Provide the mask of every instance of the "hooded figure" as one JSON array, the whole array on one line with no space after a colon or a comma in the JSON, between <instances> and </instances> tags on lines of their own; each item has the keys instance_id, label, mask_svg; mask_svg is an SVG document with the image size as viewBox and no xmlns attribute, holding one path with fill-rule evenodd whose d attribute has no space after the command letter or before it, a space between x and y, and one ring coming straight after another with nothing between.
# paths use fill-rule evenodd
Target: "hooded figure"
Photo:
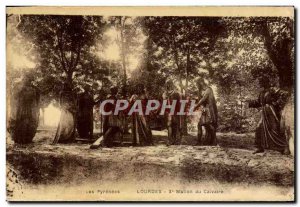
<instances>
[{"instance_id":1,"label":"hooded figure","mask_svg":"<svg viewBox=\"0 0 300 207\"><path fill-rule=\"evenodd\" d=\"M76 99L73 93L71 86L68 84L64 84L63 88L60 94L59 102L61 110L61 115L59 124L56 133L53 143L53 144L60 143L70 143L74 141L75 139L76 117L76 113L77 111L76 104Z\"/></svg>"},{"instance_id":2,"label":"hooded figure","mask_svg":"<svg viewBox=\"0 0 300 207\"><path fill-rule=\"evenodd\" d=\"M12 98L11 113L11 117L9 123L9 131L11 135L13 140L17 143L22 144L26 144L31 143L35 135L38 126L39 118L39 101L40 95L37 88L32 84L34 77L32 74L26 74L21 84L16 86L13 91Z\"/></svg>"}]
</instances>

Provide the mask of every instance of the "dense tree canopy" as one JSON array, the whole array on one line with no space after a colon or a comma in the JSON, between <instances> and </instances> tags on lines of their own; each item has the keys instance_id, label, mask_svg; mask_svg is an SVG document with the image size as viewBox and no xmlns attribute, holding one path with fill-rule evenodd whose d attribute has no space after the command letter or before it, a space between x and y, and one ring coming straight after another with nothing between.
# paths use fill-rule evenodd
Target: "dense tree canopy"
<instances>
[{"instance_id":1,"label":"dense tree canopy","mask_svg":"<svg viewBox=\"0 0 300 207\"><path fill-rule=\"evenodd\" d=\"M91 84L95 83L99 80L104 81L107 74L107 66L105 62L100 60L95 54L95 51L99 45L95 43L101 42L103 31L105 27L105 23L101 17L87 16L56 16L38 15L34 16L30 15L21 15L19 24L17 26L18 31L30 42L31 42L35 57L37 77L38 77L40 87L45 93L56 92L60 89L61 84L66 82L74 86L74 88L87 83Z\"/></svg>"}]
</instances>

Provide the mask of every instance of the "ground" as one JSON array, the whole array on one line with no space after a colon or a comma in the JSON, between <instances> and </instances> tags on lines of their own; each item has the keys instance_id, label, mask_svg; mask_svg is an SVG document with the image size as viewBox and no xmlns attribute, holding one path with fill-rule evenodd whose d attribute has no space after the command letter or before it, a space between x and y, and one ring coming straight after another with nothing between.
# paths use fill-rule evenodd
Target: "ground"
<instances>
[{"instance_id":1,"label":"ground","mask_svg":"<svg viewBox=\"0 0 300 207\"><path fill-rule=\"evenodd\" d=\"M164 142L166 138L166 131L153 131L156 146L144 147L132 147L128 146L91 150L88 143L80 142L69 145L50 145L56 131L39 131L35 138L34 143L26 146L18 146L8 142L7 155L8 165L16 171L23 189L23 193L42 190L49 193L49 186L55 186L56 192L51 198L59 200L59 192L66 192L63 186L72 186L72 193L76 186L80 186L81 193L88 194L87 200L101 199L95 195L95 189L104 188L124 189L124 184L135 189L147 188L154 189L162 189L167 193L171 188L182 189L191 189L195 191L195 187L206 186L212 186L211 189L228 192L229 189L235 189L239 192L244 192L249 196L248 190L254 191L267 189L279 200L289 200L293 199L294 166L293 157L284 155L277 152L267 151L262 154L252 154L254 134L217 133L219 146L212 147L208 146L191 146L197 141L194 133L184 137L182 146L166 146ZM199 199L204 200L209 199L204 196L200 198L190 197L191 201ZM214 198L218 200L228 198L223 196ZM126 136L124 141L129 141L130 136ZM75 199L70 192L70 200ZM238 197L228 197L238 201ZM34 199L27 194L29 200ZM266 196L260 199L265 199L271 195ZM175 198L168 194L168 198ZM109 196L102 199L110 199ZM129 199L136 199L135 196Z\"/></svg>"}]
</instances>

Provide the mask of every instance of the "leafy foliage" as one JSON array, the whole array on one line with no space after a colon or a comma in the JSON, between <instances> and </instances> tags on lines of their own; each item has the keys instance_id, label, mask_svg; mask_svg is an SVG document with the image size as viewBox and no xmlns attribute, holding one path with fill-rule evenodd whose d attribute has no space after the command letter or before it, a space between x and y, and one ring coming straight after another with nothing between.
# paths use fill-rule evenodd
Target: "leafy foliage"
<instances>
[{"instance_id":1,"label":"leafy foliage","mask_svg":"<svg viewBox=\"0 0 300 207\"><path fill-rule=\"evenodd\" d=\"M37 80L39 87L45 94L56 97L61 87L61 83L69 83L75 88L87 83L93 83L95 79L106 81L107 69L105 62L102 62L94 53L96 43L102 41L102 34L105 24L101 17L89 16L78 16L34 15L22 15L20 24L18 26L18 30L26 39L32 43L35 51L37 66L36 64Z\"/></svg>"},{"instance_id":2,"label":"leafy foliage","mask_svg":"<svg viewBox=\"0 0 300 207\"><path fill-rule=\"evenodd\" d=\"M95 16L15 15L8 17L8 42L14 42L8 46L14 50L19 49L22 54L35 64L36 85L41 89L45 104L57 96L63 83L69 83L73 85L74 91L79 92L84 84L91 85L95 93L108 93L111 86L116 85L128 92L134 93L134 86L141 83L145 85L151 98L160 98L165 88L165 83L170 80L183 94L199 99L202 93L201 82L204 80L214 87L218 103L221 130L245 131L247 129L253 129L259 115L254 111L245 108L244 103L245 99L253 99L258 95L260 87L258 79L266 75L273 84L287 90L292 90L294 77L294 22L291 18L275 17L189 17L134 17L114 16L106 18ZM98 54L115 43L119 46L120 58L116 60L106 59ZM10 59L7 66L15 70L8 70L9 83L21 77L21 68ZM139 64L135 70L130 69L130 59L134 54L138 54ZM116 39L104 38L106 32L113 29L117 34Z\"/></svg>"}]
</instances>

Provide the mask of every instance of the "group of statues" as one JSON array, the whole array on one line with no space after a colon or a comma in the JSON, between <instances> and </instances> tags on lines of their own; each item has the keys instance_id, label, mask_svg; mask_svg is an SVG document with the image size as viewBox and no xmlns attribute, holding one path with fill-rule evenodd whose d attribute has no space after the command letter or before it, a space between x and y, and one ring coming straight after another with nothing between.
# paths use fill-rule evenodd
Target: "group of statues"
<instances>
[{"instance_id":1,"label":"group of statues","mask_svg":"<svg viewBox=\"0 0 300 207\"><path fill-rule=\"evenodd\" d=\"M269 79L261 78L260 85L264 87L256 100L251 100L247 101L249 106L253 108L261 108L261 119L258 124L255 134L255 144L257 148L256 153L262 152L266 149L270 149L279 151L283 153L288 153L288 141L286 136L282 131L280 126L281 118L281 112L286 102L287 92L271 87ZM91 90L87 85L84 89L84 92L79 95L74 95L72 88L69 84L65 84L60 94L59 102L61 110L61 115L60 120L53 143L70 143L75 141L75 136L76 128L80 137L86 138L90 140L94 140L93 133L93 107L103 100L94 101ZM11 105L12 111L8 129L12 138L16 143L25 144L30 143L35 135L38 124L39 116L39 95L38 90L31 84L33 76L24 79L20 87L15 87ZM148 116L143 114L134 113L128 117L125 110L117 114L103 115L103 130L102 136L91 145L92 150L99 147L114 147L113 139L117 136L121 137L125 134L128 134L128 122L130 122L131 129L132 145L148 146L154 144ZM203 82L200 85L203 95L199 98L195 108L199 110L200 116L198 124L198 132L197 145L217 145L216 131L218 126L218 111L214 93L211 87ZM171 114L167 112L164 115L165 125L168 130L168 145L176 145L181 144L183 125L183 116ZM131 104L140 99L144 108L148 99L148 95L143 85L140 84L135 87L135 93L129 98L125 97ZM182 99L182 95L170 83L166 83L165 90L161 97L165 100L178 100ZM119 99L119 89L113 86L110 90L110 95L105 98L115 100ZM108 111L114 108L116 104L110 103L105 105L105 110ZM204 137L203 130L205 131Z\"/></svg>"},{"instance_id":2,"label":"group of statues","mask_svg":"<svg viewBox=\"0 0 300 207\"><path fill-rule=\"evenodd\" d=\"M198 145L217 145L216 139L217 115L217 108L215 98L211 87L207 87L201 100L197 103L196 108L201 107L201 111L202 113L199 125ZM162 99L167 101L170 106L172 101L176 100L175 113L170 113L170 110L166 110L163 115L168 132L168 140L167 145L180 145L183 134L183 129L184 115L175 114L180 110L179 102L182 98L182 94L175 90L170 82L166 84L165 91L162 95ZM142 114L136 113L129 115L131 120L132 140L133 145L147 146L154 145L150 124L151 115L156 114L160 110L158 109L149 114L143 113ZM100 138L90 147L94 149L100 147L110 147L115 133L126 133L125 129L126 129L127 122L122 121L128 114L126 110L116 114L112 114L104 116L103 137ZM143 111L146 111L147 103L149 98L147 92L142 84L138 84L135 89L135 94L133 94L129 100L130 105L132 106L136 100L140 100L142 105ZM111 95L107 99L117 100L117 88L113 87L111 90ZM111 110L117 105L110 103L104 109L106 112ZM203 140L202 138L202 128L205 127L205 135Z\"/></svg>"}]
</instances>

